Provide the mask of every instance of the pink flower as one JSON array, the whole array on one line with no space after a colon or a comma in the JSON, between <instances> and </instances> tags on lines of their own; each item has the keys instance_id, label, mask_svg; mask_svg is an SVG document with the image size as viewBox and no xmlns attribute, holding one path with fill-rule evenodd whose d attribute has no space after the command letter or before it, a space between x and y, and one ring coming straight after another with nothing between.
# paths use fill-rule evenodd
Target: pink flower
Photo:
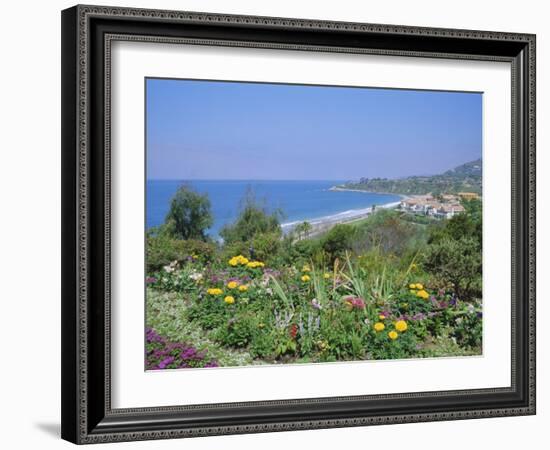
<instances>
[{"instance_id":1,"label":"pink flower","mask_svg":"<svg viewBox=\"0 0 550 450\"><path fill-rule=\"evenodd\" d=\"M365 308L365 303L363 299L358 297L357 298L353 298L351 301L352 308L363 309Z\"/></svg>"}]
</instances>

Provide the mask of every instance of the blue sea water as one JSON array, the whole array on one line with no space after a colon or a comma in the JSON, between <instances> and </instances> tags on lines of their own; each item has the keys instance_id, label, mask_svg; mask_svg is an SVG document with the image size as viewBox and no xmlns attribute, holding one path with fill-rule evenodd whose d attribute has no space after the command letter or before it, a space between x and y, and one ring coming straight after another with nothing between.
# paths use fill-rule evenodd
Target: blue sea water
<instances>
[{"instance_id":1,"label":"blue sea water","mask_svg":"<svg viewBox=\"0 0 550 450\"><path fill-rule=\"evenodd\" d=\"M187 184L200 193L207 193L210 199L214 223L207 233L216 239L222 226L235 220L239 213L241 202L248 189L252 189L256 198L264 203L269 211L279 208L283 213L283 228L290 228L294 222L307 220L311 222L349 217L368 210L374 205L379 206L398 202L401 198L397 195L346 191L330 191L331 187L344 181L265 181L245 180L241 181L227 180L194 180L190 181L170 180L147 180L146 205L146 220L147 228L162 225L169 208L170 200L180 185Z\"/></svg>"}]
</instances>

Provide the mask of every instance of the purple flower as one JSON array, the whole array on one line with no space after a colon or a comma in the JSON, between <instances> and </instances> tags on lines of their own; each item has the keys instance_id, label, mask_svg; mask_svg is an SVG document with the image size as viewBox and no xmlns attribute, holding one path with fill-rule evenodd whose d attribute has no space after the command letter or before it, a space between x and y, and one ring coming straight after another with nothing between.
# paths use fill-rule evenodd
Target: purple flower
<instances>
[{"instance_id":1,"label":"purple flower","mask_svg":"<svg viewBox=\"0 0 550 450\"><path fill-rule=\"evenodd\" d=\"M164 369L176 359L172 356L169 356L161 361L158 365L159 370L160 369Z\"/></svg>"},{"instance_id":2,"label":"purple flower","mask_svg":"<svg viewBox=\"0 0 550 450\"><path fill-rule=\"evenodd\" d=\"M158 281L157 278L153 277L149 277L151 276L147 277L146 278L146 284L153 284L157 282Z\"/></svg>"},{"instance_id":3,"label":"purple flower","mask_svg":"<svg viewBox=\"0 0 550 450\"><path fill-rule=\"evenodd\" d=\"M185 350L185 351L181 353L181 358L184 359L189 359L193 358L196 354L197 352L194 348L190 347Z\"/></svg>"},{"instance_id":4,"label":"purple flower","mask_svg":"<svg viewBox=\"0 0 550 450\"><path fill-rule=\"evenodd\" d=\"M149 327L145 331L146 338L145 361L147 370L156 370L169 368L197 368L206 367L209 363L208 367L213 367L218 364L216 360L204 361L206 354L206 350L200 351L193 347L181 342L170 342Z\"/></svg>"}]
</instances>

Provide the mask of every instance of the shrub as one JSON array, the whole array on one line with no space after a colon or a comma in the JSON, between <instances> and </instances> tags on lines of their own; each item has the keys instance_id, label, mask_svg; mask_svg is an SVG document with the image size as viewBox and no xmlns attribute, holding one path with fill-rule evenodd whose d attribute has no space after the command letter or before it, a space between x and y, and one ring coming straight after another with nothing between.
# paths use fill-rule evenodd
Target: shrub
<instances>
[{"instance_id":1,"label":"shrub","mask_svg":"<svg viewBox=\"0 0 550 450\"><path fill-rule=\"evenodd\" d=\"M408 221L404 220L398 212L390 210L381 210L367 218L365 222L358 228L354 239L353 250L357 253L368 251L373 248L378 248L384 253L400 256L407 252L418 240L422 240L423 228Z\"/></svg>"},{"instance_id":2,"label":"shrub","mask_svg":"<svg viewBox=\"0 0 550 450\"><path fill-rule=\"evenodd\" d=\"M331 262L340 257L344 256L345 252L351 249L354 233L354 226L343 224L338 224L331 228L328 232L322 239L321 244L322 249L326 252Z\"/></svg>"},{"instance_id":3,"label":"shrub","mask_svg":"<svg viewBox=\"0 0 550 450\"><path fill-rule=\"evenodd\" d=\"M147 272L151 273L156 271L176 260L181 263L190 259L194 259L205 263L211 261L216 251L216 246L214 243L197 240L184 240L176 239L163 232L149 233L146 239L146 260Z\"/></svg>"},{"instance_id":4,"label":"shrub","mask_svg":"<svg viewBox=\"0 0 550 450\"><path fill-rule=\"evenodd\" d=\"M257 234L253 239L251 243L251 258L257 260L268 262L274 261L278 256L282 246L280 233L276 231L277 232L272 232Z\"/></svg>"},{"instance_id":5,"label":"shrub","mask_svg":"<svg viewBox=\"0 0 550 450\"><path fill-rule=\"evenodd\" d=\"M436 243L432 244L427 248L424 261L424 267L431 272L437 277L451 282L456 293L461 298L468 298L472 296L478 296L482 294L478 289L481 285L482 257L479 245L475 238L464 237L457 240L446 238Z\"/></svg>"},{"instance_id":6,"label":"shrub","mask_svg":"<svg viewBox=\"0 0 550 450\"><path fill-rule=\"evenodd\" d=\"M187 311L187 318L191 321L198 323L203 329L214 329L222 326L230 319L230 314L224 303L214 298L203 298L195 301Z\"/></svg>"},{"instance_id":7,"label":"shrub","mask_svg":"<svg viewBox=\"0 0 550 450\"><path fill-rule=\"evenodd\" d=\"M220 232L220 236L223 238L225 243L244 242L250 242L257 234L274 233L281 235L280 219L281 215L279 211L268 213L267 209L261 203L257 201L252 191L248 190L242 201L241 211L237 219L233 224L224 226Z\"/></svg>"},{"instance_id":8,"label":"shrub","mask_svg":"<svg viewBox=\"0 0 550 450\"><path fill-rule=\"evenodd\" d=\"M250 343L257 328L258 323L254 316L242 314L244 315L238 315L230 319L221 327L220 327L216 333L216 340L222 344L227 346L244 347Z\"/></svg>"},{"instance_id":9,"label":"shrub","mask_svg":"<svg viewBox=\"0 0 550 450\"><path fill-rule=\"evenodd\" d=\"M207 194L200 194L196 192L189 186L181 186L176 192L171 201L170 208L165 220L174 236L183 240L191 239L206 240L206 230L212 226L213 220L211 212L211 205Z\"/></svg>"},{"instance_id":10,"label":"shrub","mask_svg":"<svg viewBox=\"0 0 550 450\"><path fill-rule=\"evenodd\" d=\"M252 341L250 345L250 352L253 357L259 358L270 359L274 357L275 349L275 339L272 332L268 329L262 328L261 330L260 328L255 332L254 332L252 337Z\"/></svg>"}]
</instances>

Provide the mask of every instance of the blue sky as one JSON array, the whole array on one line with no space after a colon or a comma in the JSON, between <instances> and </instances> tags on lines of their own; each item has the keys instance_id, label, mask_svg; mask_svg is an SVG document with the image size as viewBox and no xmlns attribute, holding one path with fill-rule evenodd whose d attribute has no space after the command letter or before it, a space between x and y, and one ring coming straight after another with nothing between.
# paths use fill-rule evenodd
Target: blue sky
<instances>
[{"instance_id":1,"label":"blue sky","mask_svg":"<svg viewBox=\"0 0 550 450\"><path fill-rule=\"evenodd\" d=\"M362 177L396 177L439 173L455 166L482 157L482 93L469 93L360 88L181 80L147 79L147 179L353 180Z\"/></svg>"}]
</instances>

